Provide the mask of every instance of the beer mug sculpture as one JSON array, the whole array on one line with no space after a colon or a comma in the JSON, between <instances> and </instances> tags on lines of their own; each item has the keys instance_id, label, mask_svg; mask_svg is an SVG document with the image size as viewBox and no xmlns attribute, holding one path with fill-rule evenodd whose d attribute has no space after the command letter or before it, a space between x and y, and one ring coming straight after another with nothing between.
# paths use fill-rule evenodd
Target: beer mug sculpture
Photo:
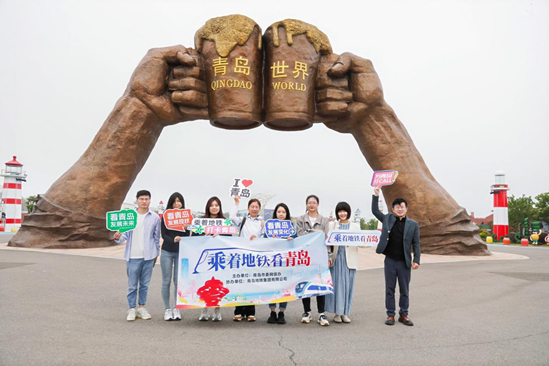
<instances>
[{"instance_id":1,"label":"beer mug sculpture","mask_svg":"<svg viewBox=\"0 0 549 366\"><path fill-rule=\"evenodd\" d=\"M314 26L298 20L288 19L273 24L267 29L264 36L265 58L265 69L264 73L265 85L264 105L265 111L265 126L272 129L286 131L303 130L312 127L315 111L315 82L321 55L333 53L327 36Z\"/></svg>"},{"instance_id":2,"label":"beer mug sculpture","mask_svg":"<svg viewBox=\"0 0 549 366\"><path fill-rule=\"evenodd\" d=\"M251 19L242 15L229 15L208 20L205 25L195 33L195 46L203 59L208 98L210 122L213 126L228 129L248 129L260 126L262 121L262 67L263 63L262 42L262 29Z\"/></svg>"}]
</instances>

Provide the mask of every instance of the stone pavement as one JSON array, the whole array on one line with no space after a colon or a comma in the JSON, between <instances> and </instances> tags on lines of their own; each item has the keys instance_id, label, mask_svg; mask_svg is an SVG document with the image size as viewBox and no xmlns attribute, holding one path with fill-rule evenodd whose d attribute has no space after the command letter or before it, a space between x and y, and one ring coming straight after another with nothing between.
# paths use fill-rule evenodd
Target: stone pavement
<instances>
[{"instance_id":1,"label":"stone pavement","mask_svg":"<svg viewBox=\"0 0 549 366\"><path fill-rule=\"evenodd\" d=\"M549 365L549 249L490 246L495 256L471 261L438 263L426 262L412 274L410 316L415 323L415 327L385 326L383 271L379 268L357 272L351 324L334 324L324 328L313 322L307 325L299 323L302 307L298 301L288 304L287 325L267 324L268 306L257 306L258 322L232 322L232 308L222 308L224 320L219 323L197 321L199 310L185 310L181 322L162 321L163 307L160 293L161 277L159 265L155 266L147 304L153 320L125 322L127 281L125 264L122 260L19 249L7 249L3 246L0 250L0 365L164 365L168 364L213 365L444 365L452 364L469 365ZM527 259L493 260L504 253Z\"/></svg>"}]
</instances>

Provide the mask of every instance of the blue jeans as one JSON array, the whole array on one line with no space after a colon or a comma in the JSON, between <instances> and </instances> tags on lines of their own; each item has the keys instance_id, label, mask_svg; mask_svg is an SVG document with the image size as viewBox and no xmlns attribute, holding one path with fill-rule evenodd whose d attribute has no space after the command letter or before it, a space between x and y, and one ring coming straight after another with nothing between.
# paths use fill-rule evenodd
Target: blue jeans
<instances>
[{"instance_id":1,"label":"blue jeans","mask_svg":"<svg viewBox=\"0 0 549 366\"><path fill-rule=\"evenodd\" d=\"M138 287L139 285L139 305L145 305L147 298L149 284L152 276L154 261L154 259L150 260L145 260L142 258L138 259L131 259L127 262L128 288L128 292L127 296L129 308L135 308L137 299Z\"/></svg>"},{"instance_id":2,"label":"blue jeans","mask_svg":"<svg viewBox=\"0 0 549 366\"><path fill-rule=\"evenodd\" d=\"M170 287L173 276L174 290L173 288L174 296L174 309L177 302L178 264L178 258L179 254L163 250L162 249L160 261L162 274L162 286L161 291L165 309L171 309L170 304Z\"/></svg>"},{"instance_id":3,"label":"blue jeans","mask_svg":"<svg viewBox=\"0 0 549 366\"><path fill-rule=\"evenodd\" d=\"M283 302L279 303L279 310L286 310L287 306L287 302ZM269 308L273 310L276 309L276 303L270 303L269 306Z\"/></svg>"}]
</instances>

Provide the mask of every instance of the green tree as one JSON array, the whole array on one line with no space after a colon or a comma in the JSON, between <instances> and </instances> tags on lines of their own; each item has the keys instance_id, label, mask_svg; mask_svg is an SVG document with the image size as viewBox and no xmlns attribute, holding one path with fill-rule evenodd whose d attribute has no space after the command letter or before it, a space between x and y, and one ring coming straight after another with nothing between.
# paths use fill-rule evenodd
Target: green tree
<instances>
[{"instance_id":1,"label":"green tree","mask_svg":"<svg viewBox=\"0 0 549 366\"><path fill-rule=\"evenodd\" d=\"M537 195L535 198L536 217L537 220L549 222L549 192L548 192Z\"/></svg>"},{"instance_id":2,"label":"green tree","mask_svg":"<svg viewBox=\"0 0 549 366\"><path fill-rule=\"evenodd\" d=\"M376 230L378 226L378 220L374 218L367 221L363 218L360 219L360 224L361 230Z\"/></svg>"},{"instance_id":3,"label":"green tree","mask_svg":"<svg viewBox=\"0 0 549 366\"><path fill-rule=\"evenodd\" d=\"M38 197L36 196L28 196L26 199L26 207L27 211L29 214L33 212L35 206L38 200Z\"/></svg>"},{"instance_id":4,"label":"green tree","mask_svg":"<svg viewBox=\"0 0 549 366\"><path fill-rule=\"evenodd\" d=\"M537 217L536 212L534 208L534 203L531 197L523 195L522 197L516 197L512 194L508 199L508 211L510 231L515 231L515 232L519 230L519 226L524 220L526 218L532 219Z\"/></svg>"}]
</instances>

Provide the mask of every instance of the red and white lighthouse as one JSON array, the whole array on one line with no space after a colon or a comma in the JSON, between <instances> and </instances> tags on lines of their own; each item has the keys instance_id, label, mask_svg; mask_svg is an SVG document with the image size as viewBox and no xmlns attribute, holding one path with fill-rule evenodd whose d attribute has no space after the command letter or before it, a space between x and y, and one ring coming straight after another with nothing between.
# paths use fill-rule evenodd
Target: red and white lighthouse
<instances>
[{"instance_id":1,"label":"red and white lighthouse","mask_svg":"<svg viewBox=\"0 0 549 366\"><path fill-rule=\"evenodd\" d=\"M493 235L499 240L509 235L508 212L508 205L507 192L509 189L507 184L505 184L505 175L503 171L497 171L495 175L495 183L491 187L491 192L494 196L493 217Z\"/></svg>"},{"instance_id":2,"label":"red and white lighthouse","mask_svg":"<svg viewBox=\"0 0 549 366\"><path fill-rule=\"evenodd\" d=\"M21 225L22 217L21 213L22 195L22 182L25 182L26 174L22 169L23 165L17 161L16 156L13 156L13 160L5 163L6 167L1 172L0 176L4 177L1 205L2 219L0 229L6 232L17 231Z\"/></svg>"}]
</instances>

